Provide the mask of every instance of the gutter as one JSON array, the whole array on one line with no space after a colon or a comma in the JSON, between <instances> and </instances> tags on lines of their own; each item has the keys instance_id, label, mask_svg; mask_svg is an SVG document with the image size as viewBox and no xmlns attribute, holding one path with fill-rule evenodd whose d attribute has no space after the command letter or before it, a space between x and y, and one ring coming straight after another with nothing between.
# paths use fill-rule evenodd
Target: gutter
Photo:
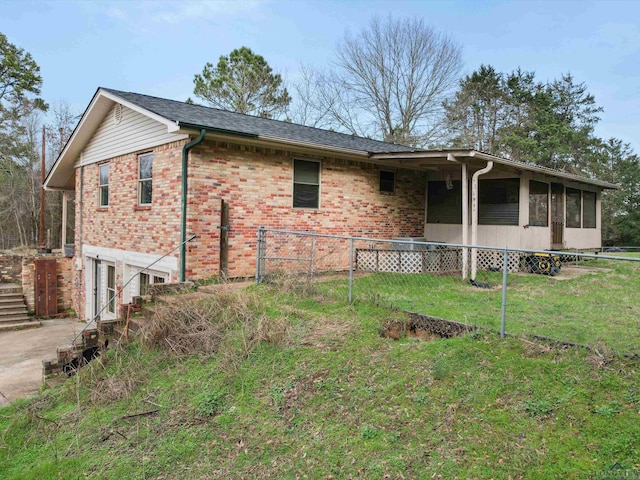
<instances>
[{"instance_id":1,"label":"gutter","mask_svg":"<svg viewBox=\"0 0 640 480\"><path fill-rule=\"evenodd\" d=\"M450 161L455 162L461 165L462 213L462 244L464 245L468 244L469 211L468 193L468 169L467 164L457 159L452 153L447 153L447 160ZM463 280L467 278L468 264L467 248L462 248L462 276ZM476 245L473 241L472 245Z\"/></svg>"},{"instance_id":2,"label":"gutter","mask_svg":"<svg viewBox=\"0 0 640 480\"><path fill-rule=\"evenodd\" d=\"M182 150L182 176L181 199L181 237L180 260L180 282L185 282L186 262L186 230L187 208L187 200L188 158L190 149L199 144L205 139L206 129L202 128L200 134L197 138L186 144L184 146Z\"/></svg>"}]
</instances>

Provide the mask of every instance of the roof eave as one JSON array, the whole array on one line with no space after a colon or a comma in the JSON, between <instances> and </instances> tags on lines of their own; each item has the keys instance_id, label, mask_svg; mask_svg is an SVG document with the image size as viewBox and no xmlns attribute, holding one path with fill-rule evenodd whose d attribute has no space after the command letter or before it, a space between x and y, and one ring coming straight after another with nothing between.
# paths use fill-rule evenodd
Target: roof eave
<instances>
[{"instance_id":1,"label":"roof eave","mask_svg":"<svg viewBox=\"0 0 640 480\"><path fill-rule=\"evenodd\" d=\"M524 170L564 179L596 186L605 189L621 189L618 185L607 182L558 171L548 168L513 160L507 159L493 155L471 149L435 149L420 152L373 154L371 159L382 160L403 160L414 161L420 159L437 159L444 158L449 154L458 157L462 160L466 158L476 158L511 167L520 170Z\"/></svg>"}]
</instances>

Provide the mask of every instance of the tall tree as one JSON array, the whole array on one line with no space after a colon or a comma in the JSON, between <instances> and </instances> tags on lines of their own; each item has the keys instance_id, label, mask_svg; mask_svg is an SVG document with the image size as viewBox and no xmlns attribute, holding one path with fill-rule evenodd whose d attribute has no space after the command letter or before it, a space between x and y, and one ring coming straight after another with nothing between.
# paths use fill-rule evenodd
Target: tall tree
<instances>
[{"instance_id":1,"label":"tall tree","mask_svg":"<svg viewBox=\"0 0 640 480\"><path fill-rule=\"evenodd\" d=\"M210 62L206 64L202 73L194 75L194 94L212 106L241 113L256 115L269 118L282 116L292 100L283 84L281 75L273 73L271 68L263 57L253 53L251 49L244 47L234 50L227 56L221 56L215 68Z\"/></svg>"},{"instance_id":2,"label":"tall tree","mask_svg":"<svg viewBox=\"0 0 640 480\"><path fill-rule=\"evenodd\" d=\"M496 72L492 67L482 65L479 69L463 79L453 99L444 105L451 145L477 148L498 155L577 173L585 170L589 163L594 139L593 130L599 119L597 115L603 109L596 105L594 97L588 93L585 83L576 83L571 74L565 74L558 80L547 83L536 82L534 73L518 69L508 74Z\"/></svg>"},{"instance_id":3,"label":"tall tree","mask_svg":"<svg viewBox=\"0 0 640 480\"><path fill-rule=\"evenodd\" d=\"M441 133L442 103L457 82L461 66L461 48L448 37L427 26L422 19L408 19L398 20L390 17L384 21L374 18L367 27L355 35L347 33L337 49L334 69L327 72L317 72L309 89L308 76L298 92L301 102L315 111L314 123L358 135L416 146L425 146L436 141Z\"/></svg>"},{"instance_id":4,"label":"tall tree","mask_svg":"<svg viewBox=\"0 0 640 480\"><path fill-rule=\"evenodd\" d=\"M39 112L46 110L47 106L39 96L42 82L38 66L29 53L9 42L6 36L0 33L0 233L0 242L3 248L32 244L37 236L37 200L39 196L39 168L37 164L37 137L35 133L39 124Z\"/></svg>"},{"instance_id":5,"label":"tall tree","mask_svg":"<svg viewBox=\"0 0 640 480\"><path fill-rule=\"evenodd\" d=\"M634 152L630 145L619 139L613 138L606 141L594 141L589 172L592 176L620 185L620 190L607 190L603 192L602 201L602 239L604 245L640 245L640 158Z\"/></svg>"},{"instance_id":6,"label":"tall tree","mask_svg":"<svg viewBox=\"0 0 640 480\"><path fill-rule=\"evenodd\" d=\"M503 75L496 72L494 67L482 65L479 69L461 80L459 88L454 97L444 102L444 108L447 121L447 127L452 143L473 148L480 151L493 152L497 151L498 134L505 121L505 106L506 96L503 84L504 80Z\"/></svg>"},{"instance_id":7,"label":"tall tree","mask_svg":"<svg viewBox=\"0 0 640 480\"><path fill-rule=\"evenodd\" d=\"M49 120L46 126L46 149L47 155L46 167L49 171L70 137L77 122L81 116L73 111L68 103L60 100L52 105L48 116ZM61 191L46 191L46 225L51 231L51 244L54 248L61 245L61 238L62 228L66 229L66 237L68 241L73 241L75 220L74 200L71 196L67 211L67 225L61 225L63 204Z\"/></svg>"}]
</instances>

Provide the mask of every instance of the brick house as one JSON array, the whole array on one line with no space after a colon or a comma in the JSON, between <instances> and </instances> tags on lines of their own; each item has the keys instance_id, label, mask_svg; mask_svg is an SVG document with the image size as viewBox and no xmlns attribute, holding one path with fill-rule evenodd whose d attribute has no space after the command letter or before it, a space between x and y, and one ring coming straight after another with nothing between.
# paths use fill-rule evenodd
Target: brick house
<instances>
[{"instance_id":1,"label":"brick house","mask_svg":"<svg viewBox=\"0 0 640 480\"><path fill-rule=\"evenodd\" d=\"M242 277L254 275L258 226L377 238L418 237L433 241L539 249L600 247L600 200L602 190L616 185L468 150L422 150L274 120L260 118L133 93L99 88L45 181L45 188L76 192L75 256L76 305L79 317L92 318L128 279L135 277L116 302L106 306L105 318L114 317L119 303L128 303L133 295L144 294L149 284L217 276ZM168 256L160 257L194 234L197 238ZM147 273L136 274L153 262L157 262Z\"/></svg>"}]
</instances>

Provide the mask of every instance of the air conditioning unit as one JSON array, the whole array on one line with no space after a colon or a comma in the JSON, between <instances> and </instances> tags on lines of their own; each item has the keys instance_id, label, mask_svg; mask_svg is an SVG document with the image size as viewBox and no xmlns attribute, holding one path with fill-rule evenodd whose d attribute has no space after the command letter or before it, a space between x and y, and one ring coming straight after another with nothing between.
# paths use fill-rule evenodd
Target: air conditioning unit
<instances>
[{"instance_id":1,"label":"air conditioning unit","mask_svg":"<svg viewBox=\"0 0 640 480\"><path fill-rule=\"evenodd\" d=\"M395 241L400 241L403 243L393 243L392 246L393 249L401 250L414 251L433 250L437 248L437 246L432 244L423 244L428 241L425 237L398 237L392 239Z\"/></svg>"}]
</instances>

